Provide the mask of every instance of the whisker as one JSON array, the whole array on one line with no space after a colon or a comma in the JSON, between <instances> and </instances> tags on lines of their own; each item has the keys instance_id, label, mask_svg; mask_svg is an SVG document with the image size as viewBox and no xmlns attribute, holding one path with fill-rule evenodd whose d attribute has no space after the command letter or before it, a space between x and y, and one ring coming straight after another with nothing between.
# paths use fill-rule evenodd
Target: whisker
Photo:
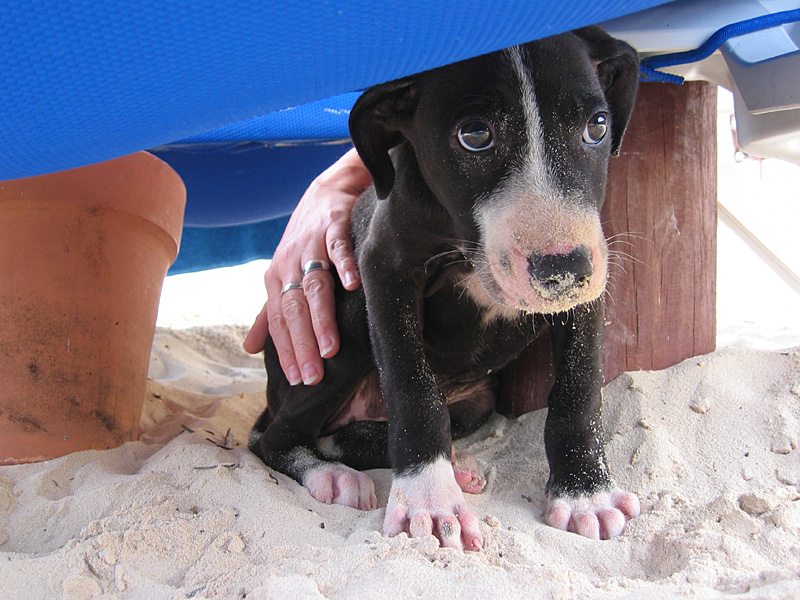
<instances>
[{"instance_id":1,"label":"whisker","mask_svg":"<svg viewBox=\"0 0 800 600\"><path fill-rule=\"evenodd\" d=\"M621 237L627 237L635 239L650 241L652 241L642 233L636 232L622 231L617 233L606 238L608 240L612 240Z\"/></svg>"},{"instance_id":2,"label":"whisker","mask_svg":"<svg viewBox=\"0 0 800 600\"><path fill-rule=\"evenodd\" d=\"M627 242L634 246L634 242L643 242L654 247L655 243L651 237L647 237L643 235L638 235L626 232L620 232L606 237L606 242L608 243Z\"/></svg>"},{"instance_id":3,"label":"whisker","mask_svg":"<svg viewBox=\"0 0 800 600\"><path fill-rule=\"evenodd\" d=\"M622 251L618 250L609 251L609 262L619 258L620 262L625 261L629 261L640 265L644 267L649 266L641 260L635 256L629 253Z\"/></svg>"},{"instance_id":4,"label":"whisker","mask_svg":"<svg viewBox=\"0 0 800 600\"><path fill-rule=\"evenodd\" d=\"M608 304L613 304L615 306L616 302L611 289L607 287L605 292L608 298Z\"/></svg>"},{"instance_id":5,"label":"whisker","mask_svg":"<svg viewBox=\"0 0 800 600\"><path fill-rule=\"evenodd\" d=\"M620 270L627 276L629 275L628 271L620 263L610 262L609 264L615 268ZM608 278L611 279L612 275L616 275L614 272L613 274L609 268Z\"/></svg>"},{"instance_id":6,"label":"whisker","mask_svg":"<svg viewBox=\"0 0 800 600\"><path fill-rule=\"evenodd\" d=\"M439 258L441 258L450 254L456 253L460 253L460 249L452 249L454 250L445 251L432 256L426 260L423 266L424 270L426 271L431 262Z\"/></svg>"},{"instance_id":7,"label":"whisker","mask_svg":"<svg viewBox=\"0 0 800 600\"><path fill-rule=\"evenodd\" d=\"M626 240L610 240L612 241L607 241L607 245L610 247L619 244L625 244L631 247L631 248L635 248L636 247L633 243Z\"/></svg>"}]
</instances>

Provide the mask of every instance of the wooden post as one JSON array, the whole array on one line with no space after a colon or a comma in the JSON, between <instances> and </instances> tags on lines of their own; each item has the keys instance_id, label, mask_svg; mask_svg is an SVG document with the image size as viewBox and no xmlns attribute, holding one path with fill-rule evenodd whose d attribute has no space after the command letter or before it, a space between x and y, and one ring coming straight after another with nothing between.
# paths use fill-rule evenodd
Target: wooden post
<instances>
[{"instance_id":1,"label":"wooden post","mask_svg":"<svg viewBox=\"0 0 800 600\"><path fill-rule=\"evenodd\" d=\"M682 85L652 83L642 84L619 158L611 158L607 196L602 215L605 234L609 238L612 264L606 299L605 378L609 382L623 371L662 369L694 356L715 350L716 205L716 88L705 82L692 82ZM546 406L547 396L553 380L549 333L544 333L504 373L499 410L516 415Z\"/></svg>"}]
</instances>

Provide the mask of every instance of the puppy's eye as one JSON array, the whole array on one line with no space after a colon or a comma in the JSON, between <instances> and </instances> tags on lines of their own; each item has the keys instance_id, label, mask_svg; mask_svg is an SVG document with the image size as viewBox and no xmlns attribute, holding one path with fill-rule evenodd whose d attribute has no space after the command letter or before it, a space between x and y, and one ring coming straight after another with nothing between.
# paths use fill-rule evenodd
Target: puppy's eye
<instances>
[{"instance_id":1,"label":"puppy's eye","mask_svg":"<svg viewBox=\"0 0 800 600\"><path fill-rule=\"evenodd\" d=\"M583 140L586 144L593 145L599 144L606 136L608 129L608 122L607 113L601 112L594 115L588 122L583 133Z\"/></svg>"},{"instance_id":2,"label":"puppy's eye","mask_svg":"<svg viewBox=\"0 0 800 600\"><path fill-rule=\"evenodd\" d=\"M461 126L458 132L458 138L461 145L467 150L473 152L478 152L487 150L494 146L494 141L492 132L488 125L479 121L470 121Z\"/></svg>"}]
</instances>

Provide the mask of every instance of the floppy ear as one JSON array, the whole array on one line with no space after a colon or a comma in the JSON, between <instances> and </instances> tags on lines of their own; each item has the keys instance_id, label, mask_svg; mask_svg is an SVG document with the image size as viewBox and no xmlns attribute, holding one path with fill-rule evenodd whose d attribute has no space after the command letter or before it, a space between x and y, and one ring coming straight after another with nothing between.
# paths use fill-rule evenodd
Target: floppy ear
<instances>
[{"instance_id":1,"label":"floppy ear","mask_svg":"<svg viewBox=\"0 0 800 600\"><path fill-rule=\"evenodd\" d=\"M618 156L623 135L627 126L633 107L639 80L639 60L637 51L626 43L610 36L598 27L586 27L572 32L586 42L590 58L595 66L598 78L603 89L611 111L612 154Z\"/></svg>"},{"instance_id":2,"label":"floppy ear","mask_svg":"<svg viewBox=\"0 0 800 600\"><path fill-rule=\"evenodd\" d=\"M385 199L392 190L395 179L395 170L389 154L391 148L401 143L405 139L400 128L413 114L417 106L416 77L409 77L368 88L356 102L349 117L349 126L351 137L360 157L372 176L377 195L381 199Z\"/></svg>"}]
</instances>

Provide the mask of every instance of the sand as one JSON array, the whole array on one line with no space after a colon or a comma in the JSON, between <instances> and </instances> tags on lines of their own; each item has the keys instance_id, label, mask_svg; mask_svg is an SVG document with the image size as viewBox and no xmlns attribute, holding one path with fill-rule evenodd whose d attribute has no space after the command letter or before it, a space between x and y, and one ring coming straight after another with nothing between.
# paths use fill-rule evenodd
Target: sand
<instances>
[{"instance_id":1,"label":"sand","mask_svg":"<svg viewBox=\"0 0 800 600\"><path fill-rule=\"evenodd\" d=\"M243 447L249 426L264 405L261 361L240 351L243 327L207 327L185 330L159 329L154 343L142 439L116 449L81 452L44 463L0 468L0 587L4 598L267 599L337 598L584 599L639 598L800 598L800 349L780 351L725 349L663 371L625 373L605 388L604 416L610 463L618 484L639 494L644 511L617 540L598 542L548 528L542 522L546 465L542 444L543 410L512 421L499 416L459 446L475 453L487 469L489 483L484 493L467 499L479 517L486 542L483 552L465 554L438 547L434 538L383 537L380 532L390 479L388 470L371 471L378 488L379 509L367 512L319 504L297 483L268 469Z\"/></svg>"}]
</instances>

